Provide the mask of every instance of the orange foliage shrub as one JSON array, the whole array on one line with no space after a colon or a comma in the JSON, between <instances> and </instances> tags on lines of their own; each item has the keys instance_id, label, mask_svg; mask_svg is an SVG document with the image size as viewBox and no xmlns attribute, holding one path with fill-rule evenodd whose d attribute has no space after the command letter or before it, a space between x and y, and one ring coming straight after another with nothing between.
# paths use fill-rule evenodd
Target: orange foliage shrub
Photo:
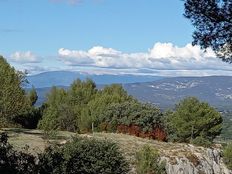
<instances>
[{"instance_id":1,"label":"orange foliage shrub","mask_svg":"<svg viewBox=\"0 0 232 174\"><path fill-rule=\"evenodd\" d=\"M135 125L129 125L131 126L123 125L118 125L117 128L117 132L120 133L127 134L143 138L148 138L155 139L161 141L166 141L167 135L165 131L161 128L157 127L152 130L153 131L147 132L143 132L139 126Z\"/></svg>"}]
</instances>

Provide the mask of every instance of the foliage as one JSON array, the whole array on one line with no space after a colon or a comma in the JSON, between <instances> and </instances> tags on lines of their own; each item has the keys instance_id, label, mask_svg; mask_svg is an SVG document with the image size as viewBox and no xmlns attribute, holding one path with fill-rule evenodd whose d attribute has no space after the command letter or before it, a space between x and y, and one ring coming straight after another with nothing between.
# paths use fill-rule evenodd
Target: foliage
<instances>
[{"instance_id":1,"label":"foliage","mask_svg":"<svg viewBox=\"0 0 232 174\"><path fill-rule=\"evenodd\" d=\"M228 168L228 169L232 170L232 144L231 143L227 145L223 150L223 158L224 162Z\"/></svg>"},{"instance_id":2,"label":"foliage","mask_svg":"<svg viewBox=\"0 0 232 174\"><path fill-rule=\"evenodd\" d=\"M162 118L162 114L159 109L149 104L140 103L132 97L128 95L121 85L114 84L109 86L105 86L102 90L96 90L96 86L90 79L85 80L87 81L75 80L69 90L59 89L54 86L48 95L48 97L43 117L38 126L46 132L53 130L61 130L76 131L84 133L94 131L116 131L120 125L127 125L128 127L132 126L130 131L124 133L134 132L139 129L137 132L141 133L142 137L153 137L162 140L166 139L166 135L163 129L164 125Z\"/></svg>"},{"instance_id":3,"label":"foliage","mask_svg":"<svg viewBox=\"0 0 232 174\"><path fill-rule=\"evenodd\" d=\"M42 106L38 108L37 108L33 106L32 106L20 115L16 117L15 116L14 122L21 125L23 128L30 129L36 129L39 121L42 117L44 106Z\"/></svg>"},{"instance_id":4,"label":"foliage","mask_svg":"<svg viewBox=\"0 0 232 174\"><path fill-rule=\"evenodd\" d=\"M45 174L59 174L64 173L65 167L65 161L62 149L56 146L52 147L47 147L49 148L45 149L45 152L41 154L39 154L38 161L38 173Z\"/></svg>"},{"instance_id":5,"label":"foliage","mask_svg":"<svg viewBox=\"0 0 232 174\"><path fill-rule=\"evenodd\" d=\"M101 122L99 121L101 120L99 116L104 112L107 106L113 103L118 103L132 99L126 92L121 85L115 85L107 86L101 90L97 90L95 83L91 80L88 79L84 81L78 80L74 81L70 88L68 90L60 89L53 87L48 95L44 112L42 119L39 124L39 128L49 131L55 129L73 131L77 131L88 132L90 131L93 123L97 130Z\"/></svg>"},{"instance_id":6,"label":"foliage","mask_svg":"<svg viewBox=\"0 0 232 174\"><path fill-rule=\"evenodd\" d=\"M25 109L29 107L26 96L25 92L22 88L22 86L25 81L25 76L26 75L21 72L17 72L14 68L9 65L5 59L1 56L0 57L0 79L1 83L0 88L0 127L2 126L6 126L13 123L13 119L25 110Z\"/></svg>"},{"instance_id":7,"label":"foliage","mask_svg":"<svg viewBox=\"0 0 232 174\"><path fill-rule=\"evenodd\" d=\"M161 117L162 117L162 114L159 109L149 104L146 104L140 103L134 100L130 101L128 101L121 103L111 104L105 111L101 116L102 120L102 122L106 122L113 126L114 127L118 125L125 125L129 126L132 125L136 125L142 128L143 132L152 131L154 127L162 127L163 125Z\"/></svg>"},{"instance_id":8,"label":"foliage","mask_svg":"<svg viewBox=\"0 0 232 174\"><path fill-rule=\"evenodd\" d=\"M29 103L31 106L35 106L34 105L36 102L38 98L37 92L36 91L34 87L29 91L28 95Z\"/></svg>"},{"instance_id":9,"label":"foliage","mask_svg":"<svg viewBox=\"0 0 232 174\"><path fill-rule=\"evenodd\" d=\"M46 130L53 130L55 129L73 131L78 131L79 129L78 120L80 117L80 115L87 104L94 96L96 92L96 86L92 80L86 79L88 80L83 81L79 80L74 81L70 88L66 92L64 89L60 89L55 87L53 87L47 97L46 108L42 119L39 124L39 128Z\"/></svg>"},{"instance_id":10,"label":"foliage","mask_svg":"<svg viewBox=\"0 0 232 174\"><path fill-rule=\"evenodd\" d=\"M193 45L200 45L204 49L211 47L217 54L222 60L227 62L232 63L232 5L232 0L185 0L185 17L191 20L192 24L196 29L193 34Z\"/></svg>"},{"instance_id":11,"label":"foliage","mask_svg":"<svg viewBox=\"0 0 232 174\"><path fill-rule=\"evenodd\" d=\"M166 173L165 166L165 162L160 162L160 159L158 151L147 145L145 145L137 152L136 157L136 170L138 174L164 174Z\"/></svg>"},{"instance_id":12,"label":"foliage","mask_svg":"<svg viewBox=\"0 0 232 174\"><path fill-rule=\"evenodd\" d=\"M114 143L104 140L101 141L93 139L89 139L75 138L72 142L65 145L64 149L64 153L66 161L66 171L64 172L71 174L77 173L94 174L104 173L105 174L125 174L127 173L129 169L127 161L124 158L120 152L118 146Z\"/></svg>"},{"instance_id":13,"label":"foliage","mask_svg":"<svg viewBox=\"0 0 232 174\"><path fill-rule=\"evenodd\" d=\"M127 101L133 100L133 98L127 94L127 92L123 89L124 88L120 85L112 84L114 85L107 86L102 90L98 91L96 95L93 100L90 101L86 107L86 108L83 109L82 112L81 116L79 120L79 124L82 130L87 130L91 129L92 122L97 130L99 127L102 122L103 118L101 118L102 114L103 116L105 112L107 107L114 104L121 103Z\"/></svg>"},{"instance_id":14,"label":"foliage","mask_svg":"<svg viewBox=\"0 0 232 174\"><path fill-rule=\"evenodd\" d=\"M212 145L212 142L202 136L197 136L196 138L191 140L190 143L191 143L198 146L209 147Z\"/></svg>"},{"instance_id":15,"label":"foliage","mask_svg":"<svg viewBox=\"0 0 232 174\"><path fill-rule=\"evenodd\" d=\"M104 140L98 140L85 138L74 138L73 141L69 142L63 146L50 146L42 153L37 155L37 157L29 154L18 151L13 150L13 148L7 141L8 137L6 133L2 133L0 139L0 173L3 174L15 173L16 174L61 174L59 173L68 174L97 174L101 173L108 174L126 174L129 170L129 166L127 162L120 151L118 146L114 143Z\"/></svg>"},{"instance_id":16,"label":"foliage","mask_svg":"<svg viewBox=\"0 0 232 174\"><path fill-rule=\"evenodd\" d=\"M67 94L65 90L54 87L53 87L47 97L47 101L46 105L47 105L44 111L43 116L41 121L40 119L39 125L38 127L43 129L46 131L60 129L58 128L62 129L60 122L61 115L66 115L66 113L62 114L67 110L63 110L63 102L65 102L65 98ZM69 117L69 115L66 116Z\"/></svg>"},{"instance_id":17,"label":"foliage","mask_svg":"<svg viewBox=\"0 0 232 174\"><path fill-rule=\"evenodd\" d=\"M27 153L15 151L12 146L8 143L8 137L6 133L1 133L0 142L0 173L3 174L15 173L16 174L31 174L36 173L35 157L34 156Z\"/></svg>"},{"instance_id":18,"label":"foliage","mask_svg":"<svg viewBox=\"0 0 232 174\"><path fill-rule=\"evenodd\" d=\"M188 97L180 101L180 103L176 105L176 110L173 112L169 112L167 118L167 124L169 135L176 138L174 140L182 142L189 142L199 136L201 136L206 139L210 141L212 141L216 136L220 134L222 127L222 118L219 112L218 112L213 108L206 103L205 102L201 102L196 98L192 97Z\"/></svg>"},{"instance_id":19,"label":"foliage","mask_svg":"<svg viewBox=\"0 0 232 174\"><path fill-rule=\"evenodd\" d=\"M223 114L222 112L223 120L223 126L222 131L220 136L222 137L220 138L227 139L232 139L232 112L224 112Z\"/></svg>"}]
</instances>

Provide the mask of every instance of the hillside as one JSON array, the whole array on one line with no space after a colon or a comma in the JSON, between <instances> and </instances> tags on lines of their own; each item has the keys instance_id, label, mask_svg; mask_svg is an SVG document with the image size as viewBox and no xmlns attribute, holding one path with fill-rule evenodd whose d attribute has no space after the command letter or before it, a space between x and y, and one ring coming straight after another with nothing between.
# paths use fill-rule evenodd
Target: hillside
<instances>
[{"instance_id":1,"label":"hillside","mask_svg":"<svg viewBox=\"0 0 232 174\"><path fill-rule=\"evenodd\" d=\"M82 80L88 78L92 79L93 80L98 84L106 84L119 83L123 84L126 83L145 82L154 81L160 79L164 78L163 77L153 76L133 75L124 74L120 75L108 75L103 74L99 75L83 73L72 71L49 71L51 72L46 72L35 75L28 76L27 78L30 84L34 86L36 88L42 88L54 86L69 86L72 82L78 78Z\"/></svg>"},{"instance_id":2,"label":"hillside","mask_svg":"<svg viewBox=\"0 0 232 174\"><path fill-rule=\"evenodd\" d=\"M190 96L196 96L201 100L205 101L209 103L220 110L231 110L232 106L232 76L211 76L209 77L182 77L166 78L158 80L151 82L131 83L123 84L123 86L127 91L130 94L141 101L145 102L149 102L154 104L158 106L162 109L166 109L174 106L177 102L185 97ZM46 88L37 88L39 98L37 104L38 105L45 101L45 97L46 93L50 90L50 86ZM98 86L100 89L103 85Z\"/></svg>"},{"instance_id":3,"label":"hillside","mask_svg":"<svg viewBox=\"0 0 232 174\"><path fill-rule=\"evenodd\" d=\"M114 141L119 144L122 151L131 164L131 174L135 174L134 168L135 158L136 151L140 149L143 145L148 144L157 149L162 157L162 159L167 161L166 165L167 173L170 174L176 173L177 174L181 173L190 174L204 173L207 174L228 174L230 173L226 168L222 162L220 146L208 149L201 147L197 147L189 144L171 143L159 142L154 140L144 139L132 136L122 134L104 133L93 133L95 134L81 135L76 135L90 138L93 137L99 139L108 139ZM41 131L37 130L13 129L4 129L9 133L10 139L10 143L12 143L14 147L18 149L22 149L26 144L30 146L29 151L32 152L39 152L43 151L48 144L48 140L44 139L44 135ZM55 140L50 141L51 143L55 141L59 143L65 140L69 140L71 136L75 136L75 133L63 132L59 132Z\"/></svg>"},{"instance_id":4,"label":"hillside","mask_svg":"<svg viewBox=\"0 0 232 174\"><path fill-rule=\"evenodd\" d=\"M231 109L232 103L232 76L210 76L208 77L183 77L167 78L152 82L143 83L125 84L124 87L128 92L130 94L142 101L152 103L158 106L163 109L169 108L174 106L178 101L188 96L194 96L198 98L203 101L205 101L209 103L220 110Z\"/></svg>"}]
</instances>

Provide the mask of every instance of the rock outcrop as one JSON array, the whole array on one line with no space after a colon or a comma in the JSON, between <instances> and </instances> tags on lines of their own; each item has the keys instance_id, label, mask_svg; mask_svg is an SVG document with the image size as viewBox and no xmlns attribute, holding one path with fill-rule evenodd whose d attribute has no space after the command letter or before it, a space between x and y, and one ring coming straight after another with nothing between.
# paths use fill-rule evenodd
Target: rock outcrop
<instances>
[{"instance_id":1,"label":"rock outcrop","mask_svg":"<svg viewBox=\"0 0 232 174\"><path fill-rule=\"evenodd\" d=\"M165 155L163 152L162 160L166 160L166 168L167 174L232 174L232 171L228 170L224 163L223 162L220 148L216 147L214 148L210 148L196 147L192 145L189 145L185 144L182 150L178 149L175 149Z\"/></svg>"},{"instance_id":2,"label":"rock outcrop","mask_svg":"<svg viewBox=\"0 0 232 174\"><path fill-rule=\"evenodd\" d=\"M167 174L232 174L232 171L228 170L224 163L223 164L221 145L219 144L211 148L206 148L189 144L183 143L160 142L160 141L146 139L128 135L122 134L118 134L102 133L99 134L101 138L113 140L119 144L122 150L127 158L131 163L131 170L128 174L136 174L135 157L136 151L142 148L145 144L153 147L158 150L162 160L166 160L166 170ZM95 136L97 137L97 133Z\"/></svg>"}]
</instances>

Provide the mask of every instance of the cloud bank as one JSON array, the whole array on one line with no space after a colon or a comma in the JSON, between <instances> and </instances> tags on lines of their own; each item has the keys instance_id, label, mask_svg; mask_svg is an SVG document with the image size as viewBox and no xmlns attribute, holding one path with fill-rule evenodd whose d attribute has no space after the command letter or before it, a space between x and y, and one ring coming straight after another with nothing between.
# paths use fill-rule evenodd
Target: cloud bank
<instances>
[{"instance_id":1,"label":"cloud bank","mask_svg":"<svg viewBox=\"0 0 232 174\"><path fill-rule=\"evenodd\" d=\"M65 48L58 49L58 55L54 56L45 56L41 57L36 55L30 51L22 52L18 51L8 56L8 60L20 70L28 69L30 73L35 74L40 72L57 70L58 71L62 70L69 71L77 71L90 74L115 74L113 75L121 74L142 75L165 76L199 76L222 75L228 75L232 76L232 68L231 64L226 63L217 58L211 49L204 51L200 49L200 47L189 44L182 47L175 46L171 43L157 43L145 52L126 53L112 48L107 48L100 46L95 46L88 50L72 50Z\"/></svg>"},{"instance_id":2,"label":"cloud bank","mask_svg":"<svg viewBox=\"0 0 232 174\"><path fill-rule=\"evenodd\" d=\"M106 68L129 69L131 68L136 69L166 70L227 70L231 70L231 66L223 62L216 57L213 51L209 49L205 51L201 50L199 46L192 46L190 43L183 47L177 47L170 43L156 43L153 47L146 52L136 53L126 53L116 50L112 48L105 48L100 46L96 46L92 48L87 51L79 50L72 50L61 48L58 51L59 58L67 65L72 66L88 66Z\"/></svg>"}]
</instances>

